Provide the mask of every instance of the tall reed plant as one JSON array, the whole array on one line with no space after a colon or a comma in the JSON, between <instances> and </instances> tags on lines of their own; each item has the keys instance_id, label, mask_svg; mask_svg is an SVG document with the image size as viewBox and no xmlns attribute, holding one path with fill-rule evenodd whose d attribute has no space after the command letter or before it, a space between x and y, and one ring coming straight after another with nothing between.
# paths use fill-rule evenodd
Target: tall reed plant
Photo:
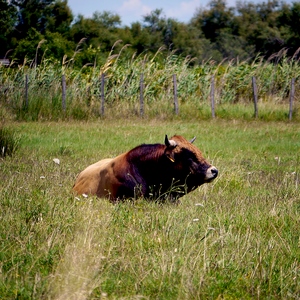
<instances>
[{"instance_id":1,"label":"tall reed plant","mask_svg":"<svg viewBox=\"0 0 300 300\"><path fill-rule=\"evenodd\" d=\"M0 65L0 105L7 107L17 119L28 120L87 119L98 117L100 113L101 75L105 73L105 103L107 111L127 111L126 115L137 114L140 96L140 80L143 73L144 83L143 97L148 115L156 115L159 107L161 116L172 113L174 96L173 73L177 77L177 94L180 107L184 105L190 108L190 114L202 110L204 105L209 105L212 75L215 79L215 101L217 105L238 104L252 104L252 88L251 79L254 75L257 81L259 102L266 102L275 106L279 103L287 103L289 95L291 78L295 78L297 100L300 87L300 67L297 53L292 57L287 57L286 51L282 50L266 60L259 56L254 61L225 60L218 65L212 60L203 61L200 65L196 65L193 58L177 56L175 52L168 52L163 48L158 49L157 53L152 56L146 53L138 55L131 55L127 50L131 45L124 45L119 52L115 53L116 45L122 42L117 40L105 62L99 65L93 62L84 66L80 69L73 67L79 50L75 48L74 55L69 59L65 56L61 62L51 60L44 57L40 64L33 67L34 61L24 60L23 64L18 66L13 63L8 68ZM66 79L66 110L62 106L62 74ZM28 96L28 104L25 100L25 75L29 77L27 90ZM296 102L295 113L297 118L298 106Z\"/></svg>"}]
</instances>

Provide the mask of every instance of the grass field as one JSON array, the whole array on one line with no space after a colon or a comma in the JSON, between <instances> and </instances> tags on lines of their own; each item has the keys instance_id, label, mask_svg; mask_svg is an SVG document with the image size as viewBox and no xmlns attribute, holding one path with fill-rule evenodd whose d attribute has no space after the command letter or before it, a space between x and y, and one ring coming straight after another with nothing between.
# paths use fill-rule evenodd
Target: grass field
<instances>
[{"instance_id":1,"label":"grass field","mask_svg":"<svg viewBox=\"0 0 300 300\"><path fill-rule=\"evenodd\" d=\"M298 123L230 120L196 120L182 121L175 118L171 121L164 121L133 118L125 120L104 119L93 122L57 122L21 123L13 122L5 124L20 138L20 147L16 153L0 160L0 299L7 299L300 299L300 192L300 132ZM142 143L164 142L164 134L179 134L188 138L197 137L195 144L202 150L205 157L219 169L219 176L213 183L204 185L181 199L181 205L152 203L141 199L113 205L104 199L75 197L71 191L76 175L88 165L106 157L112 157ZM60 164L54 163L53 158L59 158Z\"/></svg>"}]
</instances>

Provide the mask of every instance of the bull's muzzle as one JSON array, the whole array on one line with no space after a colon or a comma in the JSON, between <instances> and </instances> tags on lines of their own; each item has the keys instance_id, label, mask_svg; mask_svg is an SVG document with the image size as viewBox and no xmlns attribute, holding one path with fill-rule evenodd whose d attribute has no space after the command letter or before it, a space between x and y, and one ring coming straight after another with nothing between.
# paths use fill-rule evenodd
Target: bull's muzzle
<instances>
[{"instance_id":1,"label":"bull's muzzle","mask_svg":"<svg viewBox=\"0 0 300 300\"><path fill-rule=\"evenodd\" d=\"M209 182L215 179L218 175L218 171L216 167L212 166L208 168L206 172L205 181Z\"/></svg>"}]
</instances>

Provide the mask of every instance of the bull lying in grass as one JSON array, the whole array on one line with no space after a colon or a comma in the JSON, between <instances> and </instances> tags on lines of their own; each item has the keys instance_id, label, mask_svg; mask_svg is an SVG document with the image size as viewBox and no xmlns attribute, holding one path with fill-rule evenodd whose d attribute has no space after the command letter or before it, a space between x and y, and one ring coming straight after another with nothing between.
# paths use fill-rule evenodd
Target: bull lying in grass
<instances>
[{"instance_id":1,"label":"bull lying in grass","mask_svg":"<svg viewBox=\"0 0 300 300\"><path fill-rule=\"evenodd\" d=\"M175 135L170 140L165 135L165 144L145 144L138 146L133 149L114 158L104 159L88 167L79 174L72 189L78 194L85 194L96 195L99 197L106 197L113 201L120 199L142 197L153 199L169 198L175 200L192 191L199 186L205 183L213 181L218 176L218 170L204 159L200 150L192 144L195 139L188 141L181 136Z\"/></svg>"}]
</instances>

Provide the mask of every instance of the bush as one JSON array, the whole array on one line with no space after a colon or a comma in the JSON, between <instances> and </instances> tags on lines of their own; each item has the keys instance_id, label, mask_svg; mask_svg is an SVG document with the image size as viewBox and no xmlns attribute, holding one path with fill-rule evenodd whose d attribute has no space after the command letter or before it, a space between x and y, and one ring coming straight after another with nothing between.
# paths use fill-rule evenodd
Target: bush
<instances>
[{"instance_id":1,"label":"bush","mask_svg":"<svg viewBox=\"0 0 300 300\"><path fill-rule=\"evenodd\" d=\"M12 131L4 127L0 127L0 156L3 157L8 156L12 156L17 149L19 148L20 142L20 138Z\"/></svg>"}]
</instances>

